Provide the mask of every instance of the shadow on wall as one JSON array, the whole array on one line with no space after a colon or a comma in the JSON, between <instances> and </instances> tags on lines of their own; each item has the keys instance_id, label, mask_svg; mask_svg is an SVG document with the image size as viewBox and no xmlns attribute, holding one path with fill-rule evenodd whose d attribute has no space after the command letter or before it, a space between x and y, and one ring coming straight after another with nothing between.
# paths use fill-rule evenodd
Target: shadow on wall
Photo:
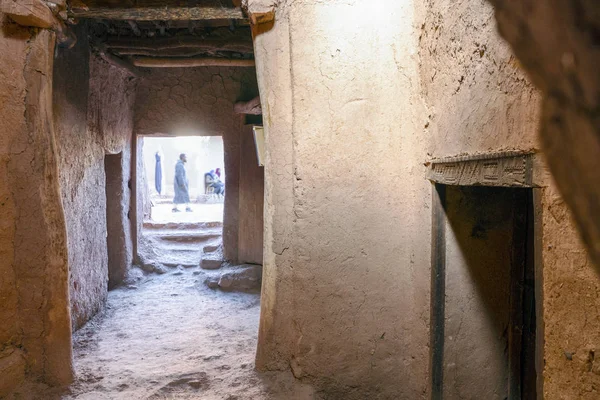
<instances>
[{"instance_id":1,"label":"shadow on wall","mask_svg":"<svg viewBox=\"0 0 600 400\"><path fill-rule=\"evenodd\" d=\"M515 303L514 286L533 259L526 259L531 250L526 243L533 231L528 231L527 217L531 190L515 188L469 187L447 186L446 196L446 214L449 227L446 240L445 317L443 385L444 397L459 398L473 396L477 398L511 397L509 393L522 380L526 389L535 391L535 369L529 370L535 361L535 340L529 341L529 324L525 329L523 349L520 345L520 338L511 338L511 331L516 323L521 330L522 323L515 321L514 309L526 309L530 324L535 316L534 298L525 306L519 301ZM512 365L511 356L512 346L517 346L520 356L516 365ZM526 296L533 292L533 275L527 283L531 284ZM529 375L523 376L521 371L528 371Z\"/></svg>"}]
</instances>

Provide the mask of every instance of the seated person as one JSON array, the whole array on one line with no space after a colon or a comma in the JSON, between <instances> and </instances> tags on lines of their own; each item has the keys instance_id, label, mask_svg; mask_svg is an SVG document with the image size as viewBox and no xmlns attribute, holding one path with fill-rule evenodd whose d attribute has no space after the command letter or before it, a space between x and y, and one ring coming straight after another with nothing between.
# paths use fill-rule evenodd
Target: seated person
<instances>
[{"instance_id":1,"label":"seated person","mask_svg":"<svg viewBox=\"0 0 600 400\"><path fill-rule=\"evenodd\" d=\"M218 176L215 172L215 170L211 170L211 171L205 174L205 186L208 187L212 187L214 191L215 194L220 195L224 195L224 186L223 182L221 182Z\"/></svg>"}]
</instances>

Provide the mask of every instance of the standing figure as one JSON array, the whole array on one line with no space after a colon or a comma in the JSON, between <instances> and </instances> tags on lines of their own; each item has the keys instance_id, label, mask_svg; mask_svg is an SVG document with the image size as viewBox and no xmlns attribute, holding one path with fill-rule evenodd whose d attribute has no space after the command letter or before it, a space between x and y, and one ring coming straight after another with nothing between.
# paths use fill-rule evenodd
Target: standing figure
<instances>
[{"instance_id":1,"label":"standing figure","mask_svg":"<svg viewBox=\"0 0 600 400\"><path fill-rule=\"evenodd\" d=\"M155 155L156 160L155 171L155 188L159 195L160 197L162 190L162 174L161 155L160 157L158 150Z\"/></svg>"},{"instance_id":2,"label":"standing figure","mask_svg":"<svg viewBox=\"0 0 600 400\"><path fill-rule=\"evenodd\" d=\"M192 212L192 210L189 206L190 201L189 194L189 183L187 177L186 178L185 164L187 161L186 155L183 153L181 153L179 159L176 164L175 171L174 188L175 196L173 201L174 205L173 212L181 212L178 208L178 204L186 204L186 212Z\"/></svg>"}]
</instances>

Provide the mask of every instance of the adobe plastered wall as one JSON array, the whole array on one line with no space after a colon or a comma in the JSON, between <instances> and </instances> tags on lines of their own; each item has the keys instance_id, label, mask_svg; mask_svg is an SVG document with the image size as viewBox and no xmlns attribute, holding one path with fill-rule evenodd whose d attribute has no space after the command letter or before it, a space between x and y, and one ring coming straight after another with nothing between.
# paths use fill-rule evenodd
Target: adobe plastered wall
<instances>
[{"instance_id":1,"label":"adobe plastered wall","mask_svg":"<svg viewBox=\"0 0 600 400\"><path fill-rule=\"evenodd\" d=\"M240 116L234 113L233 106L236 101L251 99L257 95L256 76L254 68L210 67L200 67L198 68L166 68L150 69L140 83L135 109L135 130L137 135L148 135L159 134L179 136L184 135L196 135L203 136L220 135L224 136L232 132L239 132L238 123Z\"/></svg>"},{"instance_id":2,"label":"adobe plastered wall","mask_svg":"<svg viewBox=\"0 0 600 400\"><path fill-rule=\"evenodd\" d=\"M240 142L243 117L234 113L234 102L250 100L258 94L255 68L203 67L201 68L161 69L153 69L140 81L135 109L135 133L139 135L197 135L204 136L219 135L223 136L226 192L223 231L223 238L225 258L234 261L238 259L239 193ZM165 173L171 173L169 169L165 169Z\"/></svg>"},{"instance_id":3,"label":"adobe plastered wall","mask_svg":"<svg viewBox=\"0 0 600 400\"><path fill-rule=\"evenodd\" d=\"M593 0L570 1L554 0L538 0L534 2L516 2L505 0L488 0L495 5L499 29L529 73L532 80L544 93L540 129L540 139L548 158L548 163L561 191L575 218L583 238L600 274L600 195L597 183L600 179L600 125L598 121L598 110L600 106L600 75L597 68L600 63L599 37L600 27L600 2Z\"/></svg>"},{"instance_id":4,"label":"adobe plastered wall","mask_svg":"<svg viewBox=\"0 0 600 400\"><path fill-rule=\"evenodd\" d=\"M105 154L112 155L118 159L118 164L111 163L110 176L106 177L107 198L111 200L107 218L107 232L109 289L122 283L128 268L131 264L133 259L131 232L131 223L129 216L131 193L131 140L133 129L133 115L137 81L125 71L109 64L94 55L90 59L90 73L88 111L88 123L89 135L96 138L104 150Z\"/></svg>"},{"instance_id":5,"label":"adobe plastered wall","mask_svg":"<svg viewBox=\"0 0 600 400\"><path fill-rule=\"evenodd\" d=\"M264 199L264 168L258 165L257 155L253 135L253 130L251 126L245 126L242 130L240 136L240 145L241 149L240 156L239 205L240 205L239 222L238 258L240 263L245 263L262 264L263 256L263 233L264 227L263 221Z\"/></svg>"},{"instance_id":6,"label":"adobe plastered wall","mask_svg":"<svg viewBox=\"0 0 600 400\"><path fill-rule=\"evenodd\" d=\"M275 21L255 28L255 51L266 132L267 161L265 171L266 188L264 269L257 365L260 369L291 369L296 377L312 380L331 398L357 399L374 398L425 399L427 395L430 247L430 216L431 186L425 178L426 136L423 127L426 114L420 99L416 52L417 38L413 29L413 2L405 1L336 0L327 2L300 0L281 3L275 12ZM248 5L251 14L270 10L251 0Z\"/></svg>"},{"instance_id":7,"label":"adobe plastered wall","mask_svg":"<svg viewBox=\"0 0 600 400\"><path fill-rule=\"evenodd\" d=\"M106 299L108 286L108 266L105 177L104 162L105 153L129 152L128 145L131 134L133 91L124 75L118 70L108 70L108 66L102 62L90 57L85 26L77 27L78 42L73 49L59 49L55 64L54 93L53 102L58 149L61 192L67 226L72 326L74 330L79 328L101 309ZM127 257L126 220L112 228L118 229L119 242L126 246L119 257L123 263ZM126 218L127 200L123 199L122 216ZM124 157L124 162L128 162L128 157ZM124 164L123 169L127 170L128 166Z\"/></svg>"},{"instance_id":8,"label":"adobe plastered wall","mask_svg":"<svg viewBox=\"0 0 600 400\"><path fill-rule=\"evenodd\" d=\"M429 118L426 129L434 139L431 143L431 156L438 157L516 150L536 150L535 130L539 116L538 105L539 96L534 86L529 83L509 47L497 34L492 8L483 0L429 0L417 8L421 19L419 34L420 71L423 91L429 110Z\"/></svg>"},{"instance_id":9,"label":"adobe plastered wall","mask_svg":"<svg viewBox=\"0 0 600 400\"><path fill-rule=\"evenodd\" d=\"M492 153L507 150L534 150L538 148L536 134L538 127L540 96L526 78L508 47L496 32L492 7L480 0L467 0L457 1L434 0L419 8L421 75L423 91L431 117L427 129L432 139L431 158L470 154ZM600 304L600 279L587 257L585 249L580 241L568 209L558 192L544 165L537 165L542 187L540 199L542 215L542 291L544 360L543 381L544 399L592 399L598 396L596 387L600 387L600 367L594 363L593 353L600 344L600 316L597 311Z\"/></svg>"},{"instance_id":10,"label":"adobe plastered wall","mask_svg":"<svg viewBox=\"0 0 600 400\"><path fill-rule=\"evenodd\" d=\"M55 141L52 126L52 75L54 36L51 32L23 28L14 24L0 13L0 78L0 177L0 292L0 398L22 381L27 373L30 378L41 380L51 384L68 384L72 378L70 322L68 303L66 231L59 192Z\"/></svg>"},{"instance_id":11,"label":"adobe plastered wall","mask_svg":"<svg viewBox=\"0 0 600 400\"><path fill-rule=\"evenodd\" d=\"M53 102L58 149L60 182L65 216L67 222L71 312L73 330L77 330L99 310L106 300L108 275L107 263L105 178L104 173L104 150L98 138L93 136L88 130L89 60L89 47L84 29L78 29L78 41L75 47L69 50L59 50L57 59L55 63L54 96Z\"/></svg>"}]
</instances>

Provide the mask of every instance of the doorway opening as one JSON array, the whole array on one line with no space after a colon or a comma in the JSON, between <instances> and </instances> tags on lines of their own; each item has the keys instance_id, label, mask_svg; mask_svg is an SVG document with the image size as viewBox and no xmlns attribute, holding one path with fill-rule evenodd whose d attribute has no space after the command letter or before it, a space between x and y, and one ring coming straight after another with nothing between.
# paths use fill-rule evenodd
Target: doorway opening
<instances>
[{"instance_id":1,"label":"doorway opening","mask_svg":"<svg viewBox=\"0 0 600 400\"><path fill-rule=\"evenodd\" d=\"M538 322L539 292L536 288L539 258L535 256L537 238L535 206L535 189L529 188L478 186L464 186L435 184L434 195L432 263L432 321L431 334L432 354L431 365L433 398L466 398L535 399L537 391L538 347Z\"/></svg>"},{"instance_id":2,"label":"doorway opening","mask_svg":"<svg viewBox=\"0 0 600 400\"><path fill-rule=\"evenodd\" d=\"M219 136L154 137L145 136L143 142L143 158L148 197L146 201L150 201L151 211L148 219L155 222L211 222L222 221L223 217L224 189L225 175L223 138ZM184 207L180 207L182 212L173 212L174 200L176 192L176 166L180 160L180 154L186 154L186 160L184 164L191 212L185 212Z\"/></svg>"},{"instance_id":3,"label":"doorway opening","mask_svg":"<svg viewBox=\"0 0 600 400\"><path fill-rule=\"evenodd\" d=\"M144 215L140 250L142 257L153 260L164 267L171 268L181 266L190 268L198 266L203 258L212 258L216 261L223 261L222 250L222 237L226 173L224 165L224 155L223 138L219 136L151 137L147 136L140 139L143 167L138 173L138 194L142 199Z\"/></svg>"},{"instance_id":4,"label":"doorway opening","mask_svg":"<svg viewBox=\"0 0 600 400\"><path fill-rule=\"evenodd\" d=\"M118 286L125 278L131 255L128 235L129 223L127 216L129 205L129 191L126 185L123 160L123 152L115 154L109 154L105 155L104 164L106 184L105 186L106 200L107 251L108 253L108 286L109 290Z\"/></svg>"}]
</instances>

